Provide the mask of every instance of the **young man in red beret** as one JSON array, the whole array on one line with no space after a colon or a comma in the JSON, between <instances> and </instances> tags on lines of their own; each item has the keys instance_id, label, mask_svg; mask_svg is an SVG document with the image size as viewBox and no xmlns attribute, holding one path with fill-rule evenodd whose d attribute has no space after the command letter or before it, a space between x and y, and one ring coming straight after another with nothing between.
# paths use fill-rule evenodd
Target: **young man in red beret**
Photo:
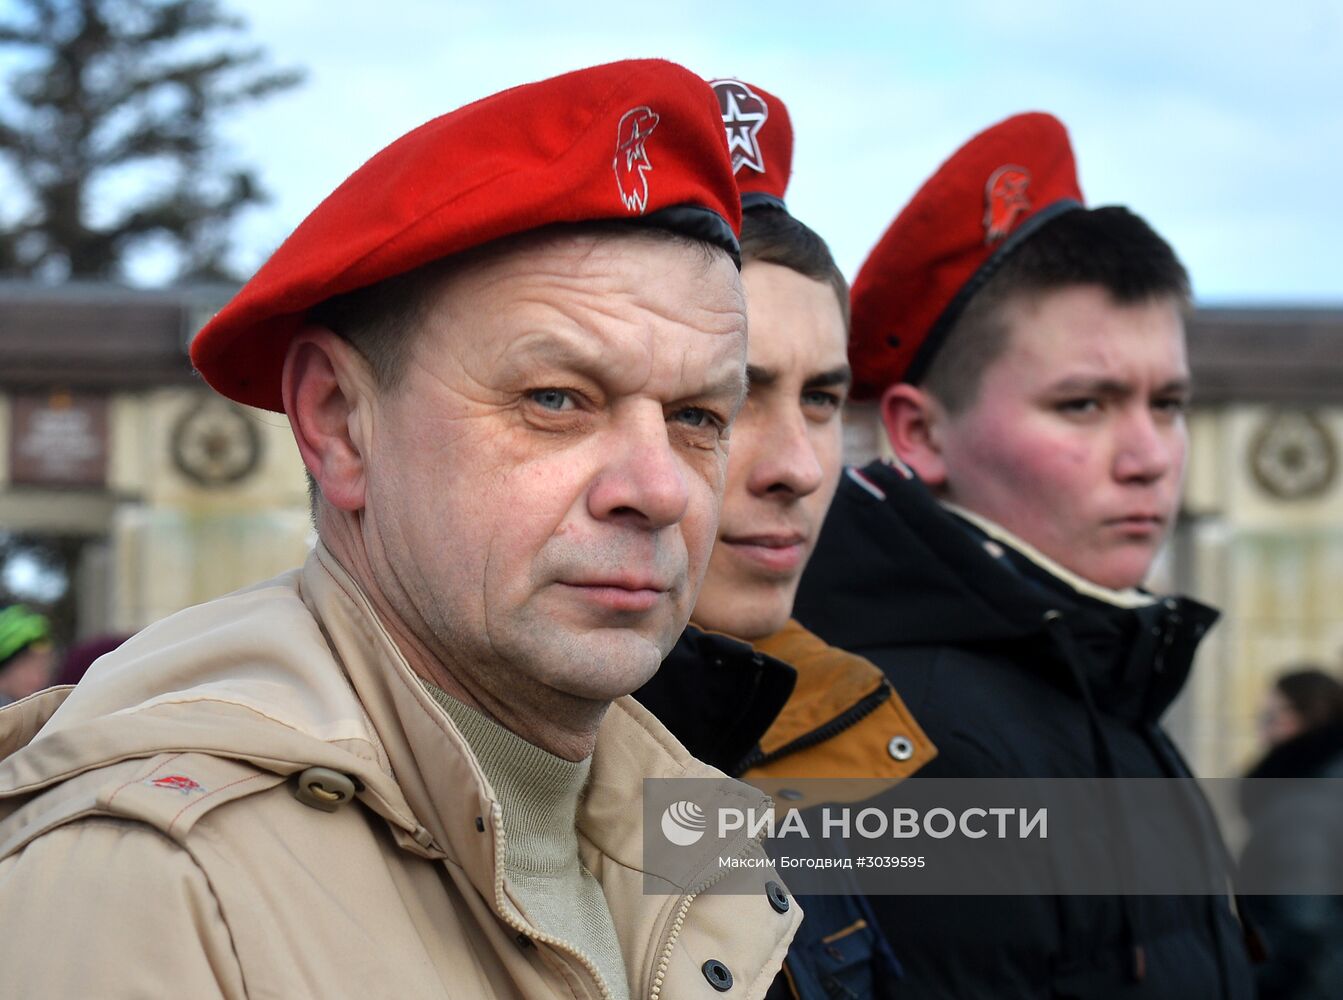
<instances>
[{"instance_id":1,"label":"young man in red beret","mask_svg":"<svg viewBox=\"0 0 1343 1000\"><path fill-rule=\"evenodd\" d=\"M1188 598L1158 598L1140 587L1177 515L1187 450L1184 414L1190 391L1182 318L1189 296L1188 278L1172 250L1144 221L1123 208L1084 208L1066 131L1048 114L1025 114L1006 120L975 137L944 164L899 215L859 272L852 293L855 396L878 400L895 460L847 472L798 597L797 617L824 638L871 659L885 670L940 750L921 777L1181 778L1190 772L1158 722L1183 685L1196 647L1217 614ZM880 897L872 899L882 926L899 944L907 976L901 996L938 998L1155 997L1246 998L1251 988L1240 930L1220 897ZM1191 795L1190 814L1207 816L1206 802Z\"/></svg>"},{"instance_id":2,"label":"young man in red beret","mask_svg":"<svg viewBox=\"0 0 1343 1000\"><path fill-rule=\"evenodd\" d=\"M76 689L39 696L0 715L8 756L0 766L1 964L8 994L37 997L681 997L765 994L800 918L755 841L742 834L726 847L741 863L710 892L645 893L639 806L646 778L722 777L694 759L628 694L649 678L686 624L713 542L726 467L726 434L744 399L745 313L735 258L739 209L715 100L704 82L669 62L614 63L507 91L425 124L376 155L318 208L192 344L193 361L214 388L238 401L285 412L314 483L318 547L302 570L162 620L102 659Z\"/></svg>"},{"instance_id":3,"label":"young man in red beret","mask_svg":"<svg viewBox=\"0 0 1343 1000\"><path fill-rule=\"evenodd\" d=\"M794 596L839 481L843 454L842 413L851 377L848 359L848 286L821 237L788 211L784 199L791 172L793 133L786 105L763 88L733 78L714 81L742 201L742 274L749 324L747 403L733 428L722 517L710 564L686 634L653 680L635 694L699 757L744 780L771 783L786 778L903 779L927 763L936 751L880 670L867 661L821 641L791 619ZM825 1000L836 996L875 998L891 995L899 966L861 897L837 894L804 898L805 917L771 997Z\"/></svg>"}]
</instances>

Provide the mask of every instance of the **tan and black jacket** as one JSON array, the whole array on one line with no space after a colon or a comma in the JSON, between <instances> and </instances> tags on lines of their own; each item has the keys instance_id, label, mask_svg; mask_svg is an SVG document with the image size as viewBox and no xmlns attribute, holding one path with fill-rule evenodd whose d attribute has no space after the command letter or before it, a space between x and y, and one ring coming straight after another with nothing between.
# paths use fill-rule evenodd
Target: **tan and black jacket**
<instances>
[{"instance_id":1,"label":"tan and black jacket","mask_svg":"<svg viewBox=\"0 0 1343 1000\"><path fill-rule=\"evenodd\" d=\"M765 790L781 803L805 807L812 791L820 787L829 799L848 794L860 800L876 794L882 785L903 780L934 758L936 749L881 671L865 659L827 644L792 620L777 633L749 645L723 635L690 628L654 679L636 694L695 754ZM786 968L769 997L827 1000L836 995L878 1000L898 994L898 941L881 934L866 899L851 893L804 897L806 916L786 960ZM798 779L832 779L820 786ZM878 779L854 781L843 788L835 782L850 779Z\"/></svg>"}]
</instances>

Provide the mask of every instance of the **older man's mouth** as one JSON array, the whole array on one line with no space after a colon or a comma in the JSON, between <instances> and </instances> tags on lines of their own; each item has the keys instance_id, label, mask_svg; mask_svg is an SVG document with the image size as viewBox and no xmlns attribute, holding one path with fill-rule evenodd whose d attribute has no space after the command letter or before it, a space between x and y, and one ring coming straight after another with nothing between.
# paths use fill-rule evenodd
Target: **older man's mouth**
<instances>
[{"instance_id":1,"label":"older man's mouth","mask_svg":"<svg viewBox=\"0 0 1343 1000\"><path fill-rule=\"evenodd\" d=\"M649 577L629 576L614 576L601 578L561 581L563 585L586 601L611 611L628 612L645 612L653 609L670 592L670 584Z\"/></svg>"}]
</instances>

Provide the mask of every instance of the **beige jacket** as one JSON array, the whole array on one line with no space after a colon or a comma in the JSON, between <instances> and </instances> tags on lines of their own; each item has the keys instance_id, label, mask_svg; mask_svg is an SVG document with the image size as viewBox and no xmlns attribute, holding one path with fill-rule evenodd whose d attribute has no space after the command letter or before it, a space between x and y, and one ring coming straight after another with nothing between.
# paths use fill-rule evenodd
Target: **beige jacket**
<instances>
[{"instance_id":1,"label":"beige jacket","mask_svg":"<svg viewBox=\"0 0 1343 1000\"><path fill-rule=\"evenodd\" d=\"M605 992L588 958L532 926L504 876L500 806L460 734L416 679L349 575L320 547L303 570L164 619L100 662L78 688L52 689L0 710L0 977L8 997L360 998L601 997ZM644 894L641 783L649 777L719 777L692 757L629 697L614 704L602 724L578 821L581 859L603 886L624 955L632 996L677 1000L723 996L706 980L705 964L717 960L732 973L729 997L763 997L801 920L799 906L772 904L765 885L778 879L772 868L740 868L703 893ZM732 845L735 855L758 865L761 846L744 838Z\"/></svg>"}]
</instances>

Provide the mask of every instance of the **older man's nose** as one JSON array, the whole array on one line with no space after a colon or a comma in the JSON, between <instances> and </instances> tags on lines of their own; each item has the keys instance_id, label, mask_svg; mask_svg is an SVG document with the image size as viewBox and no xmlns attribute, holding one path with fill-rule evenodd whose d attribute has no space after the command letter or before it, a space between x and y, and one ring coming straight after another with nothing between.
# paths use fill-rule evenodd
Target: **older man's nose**
<instances>
[{"instance_id":1,"label":"older man's nose","mask_svg":"<svg viewBox=\"0 0 1343 1000\"><path fill-rule=\"evenodd\" d=\"M627 518L653 529L677 523L686 515L690 491L684 462L671 441L665 419L661 413L650 410L636 415L627 415L622 424L600 445L609 450L588 495L589 512L597 519Z\"/></svg>"}]
</instances>

